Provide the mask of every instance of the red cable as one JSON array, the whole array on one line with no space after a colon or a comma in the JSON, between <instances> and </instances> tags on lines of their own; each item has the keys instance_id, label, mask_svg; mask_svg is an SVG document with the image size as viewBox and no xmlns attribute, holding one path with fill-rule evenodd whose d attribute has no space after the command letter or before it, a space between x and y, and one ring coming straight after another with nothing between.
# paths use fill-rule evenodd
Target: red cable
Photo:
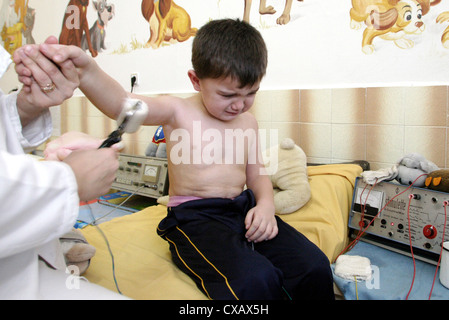
<instances>
[{"instance_id":1,"label":"red cable","mask_svg":"<svg viewBox=\"0 0 449 320\"><path fill-rule=\"evenodd\" d=\"M361 219L359 220L363 221L367 202L370 194L377 182L377 177L375 181L375 182L369 191L365 199L363 206L362 205L362 197L368 185L366 184L362 191L360 195L361 214ZM361 224L359 223L360 228L357 236L361 235L363 228L363 224Z\"/></svg>"},{"instance_id":2,"label":"red cable","mask_svg":"<svg viewBox=\"0 0 449 320\"><path fill-rule=\"evenodd\" d=\"M435 272L431 288L428 299L430 300L431 298L439 267L441 260L442 253L443 249L444 239L446 230L447 216L446 208L449 202L445 201L444 202L444 206L443 204L445 215L444 224L442 238L440 253ZM413 253L413 248L411 239L410 224L411 226L410 219L410 212L409 214L411 199L415 198L411 194L409 197L409 202L407 212L409 226L409 234L410 248L412 256L413 263L414 269L413 277L411 285L409 291L407 295L406 300L408 300L410 294L413 287L416 271L416 264Z\"/></svg>"},{"instance_id":3,"label":"red cable","mask_svg":"<svg viewBox=\"0 0 449 320\"><path fill-rule=\"evenodd\" d=\"M360 228L358 233L355 239L346 246L337 256L334 261L334 262L338 259L340 255L350 250L357 244L358 240L363 234L366 229L362 231L363 227L363 226L359 224ZM364 212L367 200L368 200L368 195L366 198L362 208L362 196L368 185L369 184L365 184L365 186L362 191L360 196L361 214L361 222L364 216ZM377 177L376 179L369 192L373 189L377 182ZM371 223L367 226L368 227Z\"/></svg>"},{"instance_id":4,"label":"red cable","mask_svg":"<svg viewBox=\"0 0 449 320\"><path fill-rule=\"evenodd\" d=\"M416 181L423 176L428 174L422 174L415 179L412 184L410 184L407 188L390 199L381 209L377 214L365 228L360 233L360 229L356 238L347 246L340 252L334 261L335 262L341 254L345 253L348 249L352 249L359 240L363 234L367 229L380 214L395 198L401 195L411 188ZM372 190L376 184L377 182L377 177L375 182L372 186L370 190Z\"/></svg>"},{"instance_id":5,"label":"red cable","mask_svg":"<svg viewBox=\"0 0 449 320\"><path fill-rule=\"evenodd\" d=\"M429 295L429 299L430 301L431 297L435 282L438 270L441 260L443 249L444 240L445 236L446 229L447 215L446 208L448 204L448 201L444 201L443 205L445 214L444 226L443 231L441 246L440 254L438 262L436 268L433 280L431 289Z\"/></svg>"},{"instance_id":6,"label":"red cable","mask_svg":"<svg viewBox=\"0 0 449 320\"><path fill-rule=\"evenodd\" d=\"M422 176L426 175L428 174L422 174L417 178L404 190L393 197L388 201L371 221L365 228L361 227L358 233L356 238L347 246L342 250L334 261L335 262L339 256L355 245L366 230L385 208L392 201L397 197L405 193L408 189L412 187L415 182ZM410 209L411 201L414 197L411 193L409 196L409 201L407 211L408 224L410 249L412 257L413 265L414 269L412 281L409 291L406 297L407 301L413 287L416 273L416 264L413 251L413 247L411 237ZM444 201L444 208L445 216L443 232L442 239L442 244L439 258L435 272L433 281L429 296L430 301L433 290L441 259L446 228L447 219L447 215L446 208L449 203L448 201ZM369 191L365 201L362 208L362 196L367 186L364 187L360 196L361 210L361 217L365 216L364 215L364 211L368 197L371 191L377 183L377 178L376 181L372 186Z\"/></svg>"},{"instance_id":7,"label":"red cable","mask_svg":"<svg viewBox=\"0 0 449 320\"><path fill-rule=\"evenodd\" d=\"M413 287L416 273L416 264L413 252L413 248L412 244L411 233L410 213L410 207L411 201L414 197L413 194L409 195L409 201L407 210L408 226L409 237L410 249L412 257L413 263L413 270L414 268L412 282L406 298L407 301L408 299Z\"/></svg>"}]
</instances>

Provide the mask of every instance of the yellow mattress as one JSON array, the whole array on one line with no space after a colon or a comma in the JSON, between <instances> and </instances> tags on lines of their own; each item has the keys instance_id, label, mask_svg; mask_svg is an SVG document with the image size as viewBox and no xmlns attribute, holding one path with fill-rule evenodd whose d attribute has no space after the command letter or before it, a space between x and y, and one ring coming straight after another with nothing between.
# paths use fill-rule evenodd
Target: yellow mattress
<instances>
[{"instance_id":1,"label":"yellow mattress","mask_svg":"<svg viewBox=\"0 0 449 320\"><path fill-rule=\"evenodd\" d=\"M145 209L139 212L102 223L100 227L108 239L114 258L114 264L117 283L122 294L134 299L185 300L207 298L197 288L193 281L176 267L171 261L168 244L156 234L156 227L166 214L166 207L162 205L157 205ZM282 219L297 229L322 249L332 263L348 242L348 219L355 179L362 171L360 166L352 164L334 164L308 167L308 172L312 195L311 200L303 207L290 215L281 215ZM116 292L112 271L112 260L105 241L103 237L95 227L89 226L82 230L88 242L96 248L96 255L92 258L90 266L84 275L90 282L98 284Z\"/></svg>"}]
</instances>

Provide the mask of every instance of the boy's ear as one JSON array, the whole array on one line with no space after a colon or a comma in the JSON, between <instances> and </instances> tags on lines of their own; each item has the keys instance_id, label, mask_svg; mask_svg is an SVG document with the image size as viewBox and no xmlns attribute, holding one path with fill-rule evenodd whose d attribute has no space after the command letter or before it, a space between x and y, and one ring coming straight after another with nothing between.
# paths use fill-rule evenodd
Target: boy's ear
<instances>
[{"instance_id":1,"label":"boy's ear","mask_svg":"<svg viewBox=\"0 0 449 320\"><path fill-rule=\"evenodd\" d=\"M199 92L200 91L201 91L200 79L197 76L195 71L193 70L189 70L188 72L188 76L195 90Z\"/></svg>"}]
</instances>

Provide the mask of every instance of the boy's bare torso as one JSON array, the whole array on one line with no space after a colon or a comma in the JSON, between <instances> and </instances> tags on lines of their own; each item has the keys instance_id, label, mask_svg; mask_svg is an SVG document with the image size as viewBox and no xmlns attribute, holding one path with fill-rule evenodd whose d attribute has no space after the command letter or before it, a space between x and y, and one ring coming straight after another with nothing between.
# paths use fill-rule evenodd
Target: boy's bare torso
<instances>
[{"instance_id":1,"label":"boy's bare torso","mask_svg":"<svg viewBox=\"0 0 449 320\"><path fill-rule=\"evenodd\" d=\"M232 198L237 196L243 191L246 181L246 165L248 161L248 154L256 144L257 125L253 116L247 112L241 114L229 121L223 121L212 117L202 105L201 96L198 94L188 99L173 98L176 110L175 116L170 122L164 125L164 131L167 142L167 154L169 162L170 187L169 192L170 196L192 196L204 198L218 197L223 198Z\"/></svg>"}]
</instances>

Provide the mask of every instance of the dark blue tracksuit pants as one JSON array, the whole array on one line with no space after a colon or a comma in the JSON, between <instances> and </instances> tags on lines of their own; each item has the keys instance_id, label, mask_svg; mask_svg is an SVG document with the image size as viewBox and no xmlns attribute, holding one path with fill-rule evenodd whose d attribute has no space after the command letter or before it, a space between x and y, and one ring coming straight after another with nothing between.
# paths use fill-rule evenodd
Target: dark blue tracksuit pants
<instances>
[{"instance_id":1,"label":"dark blue tracksuit pants","mask_svg":"<svg viewBox=\"0 0 449 320\"><path fill-rule=\"evenodd\" d=\"M220 198L193 200L168 209L167 217L162 220L158 227L158 234L169 243L174 263L194 280L198 287L211 299L237 299L241 300L260 299L313 299L328 300L334 298L332 272L327 258L322 251L299 232L276 216L279 232L274 239L253 244L248 242L245 235L244 221L247 211L255 205L255 199L251 190L246 190L233 200Z\"/></svg>"}]
</instances>

